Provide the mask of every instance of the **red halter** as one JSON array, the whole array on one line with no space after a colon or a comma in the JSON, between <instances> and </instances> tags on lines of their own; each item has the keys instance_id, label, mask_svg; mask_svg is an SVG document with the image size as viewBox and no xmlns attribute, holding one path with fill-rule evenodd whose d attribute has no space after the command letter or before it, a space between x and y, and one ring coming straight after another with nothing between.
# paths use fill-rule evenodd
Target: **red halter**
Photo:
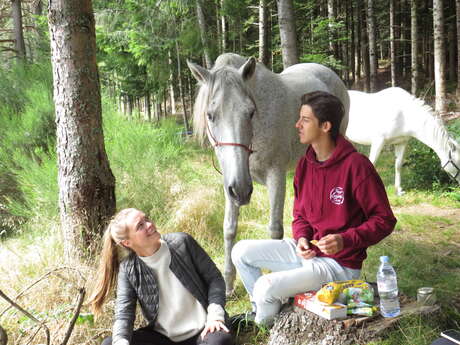
<instances>
[{"instance_id":1,"label":"red halter","mask_svg":"<svg viewBox=\"0 0 460 345\"><path fill-rule=\"evenodd\" d=\"M208 123L206 119L206 124L208 133L214 142L213 146L215 147L224 146L236 146L244 148L249 154L249 155L255 152L252 148L252 142L250 146L238 143L234 143L220 142L215 138L210 130ZM218 172L222 175L220 171L216 166L214 162L214 157L212 157L212 161L213 165L217 172Z\"/></svg>"}]
</instances>

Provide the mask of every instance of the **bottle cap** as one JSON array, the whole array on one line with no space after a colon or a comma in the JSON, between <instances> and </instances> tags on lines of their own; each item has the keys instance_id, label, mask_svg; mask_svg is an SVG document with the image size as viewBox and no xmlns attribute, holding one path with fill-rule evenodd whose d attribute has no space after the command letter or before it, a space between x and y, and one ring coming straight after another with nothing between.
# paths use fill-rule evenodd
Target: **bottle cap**
<instances>
[{"instance_id":1,"label":"bottle cap","mask_svg":"<svg viewBox=\"0 0 460 345\"><path fill-rule=\"evenodd\" d=\"M389 257L387 256L380 256L380 262L383 263L388 263L389 261Z\"/></svg>"}]
</instances>

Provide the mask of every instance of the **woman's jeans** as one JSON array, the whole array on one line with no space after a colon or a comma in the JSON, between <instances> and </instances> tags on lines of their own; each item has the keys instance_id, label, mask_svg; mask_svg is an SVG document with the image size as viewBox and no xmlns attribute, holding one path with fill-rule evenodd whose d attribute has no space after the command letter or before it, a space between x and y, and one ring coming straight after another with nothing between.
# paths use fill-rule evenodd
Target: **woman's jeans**
<instances>
[{"instance_id":1,"label":"woman's jeans","mask_svg":"<svg viewBox=\"0 0 460 345\"><path fill-rule=\"evenodd\" d=\"M282 304L286 302L288 298L307 291L320 289L324 283L339 280L357 279L360 275L360 270L343 267L333 259L324 257L316 257L306 260L296 255L296 242L292 239L284 239L282 240L244 240L237 242L232 251L232 260L238 271L244 285L250 297L253 308L256 313L255 322L268 325L272 323L275 315L280 311ZM272 273L262 275L261 269L269 269Z\"/></svg>"},{"instance_id":2,"label":"woman's jeans","mask_svg":"<svg viewBox=\"0 0 460 345\"><path fill-rule=\"evenodd\" d=\"M232 334L221 331L217 331L207 334L204 339L202 339L200 333L190 338L180 342L175 342L158 332L149 327L145 327L133 331L131 342L128 343L131 345L234 345L234 339ZM106 337L102 343L102 345L112 345L112 337Z\"/></svg>"}]
</instances>

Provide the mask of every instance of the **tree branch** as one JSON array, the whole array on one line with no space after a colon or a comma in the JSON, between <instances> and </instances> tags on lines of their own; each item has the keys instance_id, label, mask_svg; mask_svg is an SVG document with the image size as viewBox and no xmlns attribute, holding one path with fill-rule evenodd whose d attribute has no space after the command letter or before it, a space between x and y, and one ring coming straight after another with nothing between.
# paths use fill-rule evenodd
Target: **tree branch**
<instances>
[{"instance_id":1,"label":"tree branch","mask_svg":"<svg viewBox=\"0 0 460 345\"><path fill-rule=\"evenodd\" d=\"M47 345L51 344L50 343L50 333L48 327L41 321L36 318L31 314L16 303L12 300L0 290L0 296L2 297L14 307L20 311L32 320L39 324L39 325L45 329L46 336L47 340Z\"/></svg>"},{"instance_id":2,"label":"tree branch","mask_svg":"<svg viewBox=\"0 0 460 345\"><path fill-rule=\"evenodd\" d=\"M85 294L86 293L85 288L80 288L79 291L79 296L75 310L74 314L70 322L63 341L60 345L66 345L70 337L74 327L76 321L79 315L83 302Z\"/></svg>"}]
</instances>

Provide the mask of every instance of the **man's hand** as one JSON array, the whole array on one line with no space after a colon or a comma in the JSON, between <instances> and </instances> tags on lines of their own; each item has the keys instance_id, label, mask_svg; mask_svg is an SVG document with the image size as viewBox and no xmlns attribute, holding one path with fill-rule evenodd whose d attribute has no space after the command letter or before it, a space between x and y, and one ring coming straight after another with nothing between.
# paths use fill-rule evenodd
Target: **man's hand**
<instances>
[{"instance_id":1,"label":"man's hand","mask_svg":"<svg viewBox=\"0 0 460 345\"><path fill-rule=\"evenodd\" d=\"M316 252L310 249L309 246L308 242L306 238L302 237L298 239L297 244L296 251L298 256L303 258L304 259L310 259L316 256Z\"/></svg>"},{"instance_id":2,"label":"man's hand","mask_svg":"<svg viewBox=\"0 0 460 345\"><path fill-rule=\"evenodd\" d=\"M213 333L216 331L222 330L223 331L228 333L229 331L227 327L225 325L223 321L217 320L207 321L202 333L201 331L201 338L203 338L209 333Z\"/></svg>"},{"instance_id":3,"label":"man's hand","mask_svg":"<svg viewBox=\"0 0 460 345\"><path fill-rule=\"evenodd\" d=\"M325 236L320 239L317 245L317 246L321 251L322 252L328 255L336 254L337 253L343 249L343 239L341 235L339 234L331 234Z\"/></svg>"}]
</instances>

